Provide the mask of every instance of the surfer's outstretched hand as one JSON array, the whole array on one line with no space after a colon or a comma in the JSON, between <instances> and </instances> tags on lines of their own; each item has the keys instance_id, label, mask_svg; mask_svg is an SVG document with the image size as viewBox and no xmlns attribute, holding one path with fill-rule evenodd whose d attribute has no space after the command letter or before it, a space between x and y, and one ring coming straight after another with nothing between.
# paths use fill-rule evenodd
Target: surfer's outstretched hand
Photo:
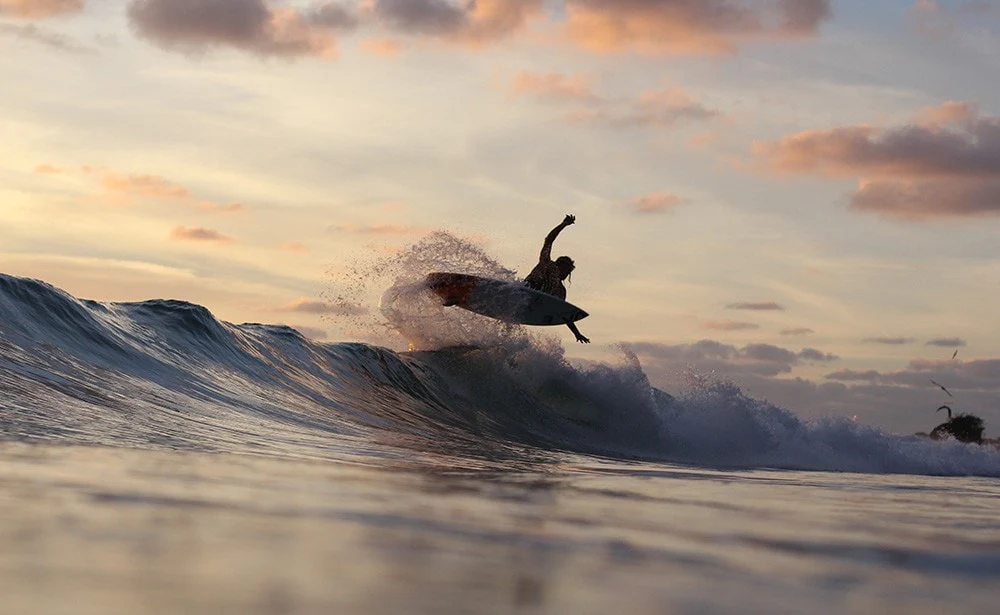
<instances>
[{"instance_id":1,"label":"surfer's outstretched hand","mask_svg":"<svg viewBox=\"0 0 1000 615\"><path fill-rule=\"evenodd\" d=\"M574 224L576 219L574 215L569 214L567 215L566 215L563 221L563 225L567 225L566 226Z\"/></svg>"},{"instance_id":2,"label":"surfer's outstretched hand","mask_svg":"<svg viewBox=\"0 0 1000 615\"><path fill-rule=\"evenodd\" d=\"M577 333L576 338L578 342L587 344L591 343L589 339L581 334Z\"/></svg>"}]
</instances>

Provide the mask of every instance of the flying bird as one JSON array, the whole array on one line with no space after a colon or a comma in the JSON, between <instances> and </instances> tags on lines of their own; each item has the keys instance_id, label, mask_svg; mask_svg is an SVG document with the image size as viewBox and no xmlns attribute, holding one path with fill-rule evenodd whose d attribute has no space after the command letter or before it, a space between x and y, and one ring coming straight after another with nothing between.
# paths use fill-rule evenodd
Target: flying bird
<instances>
[{"instance_id":1,"label":"flying bird","mask_svg":"<svg viewBox=\"0 0 1000 615\"><path fill-rule=\"evenodd\" d=\"M953 354L952 359L953 360L957 357L958 351L957 349L956 349Z\"/></svg>"},{"instance_id":2,"label":"flying bird","mask_svg":"<svg viewBox=\"0 0 1000 615\"><path fill-rule=\"evenodd\" d=\"M935 385L942 389L949 397L953 397L953 396L948 389L943 386L932 379L931 378L930 382Z\"/></svg>"}]
</instances>

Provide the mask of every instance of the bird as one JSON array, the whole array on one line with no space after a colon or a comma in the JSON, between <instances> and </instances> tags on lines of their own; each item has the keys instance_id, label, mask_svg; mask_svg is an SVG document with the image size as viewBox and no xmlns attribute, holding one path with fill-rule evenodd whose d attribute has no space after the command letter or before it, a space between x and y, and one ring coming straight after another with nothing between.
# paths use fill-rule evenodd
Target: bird
<instances>
[{"instance_id":1,"label":"bird","mask_svg":"<svg viewBox=\"0 0 1000 615\"><path fill-rule=\"evenodd\" d=\"M943 386L932 379L931 378L930 382L935 385L942 389L949 397L953 397L953 396L948 389Z\"/></svg>"},{"instance_id":2,"label":"bird","mask_svg":"<svg viewBox=\"0 0 1000 615\"><path fill-rule=\"evenodd\" d=\"M957 356L958 352L957 348L952 355L952 360L954 360Z\"/></svg>"}]
</instances>

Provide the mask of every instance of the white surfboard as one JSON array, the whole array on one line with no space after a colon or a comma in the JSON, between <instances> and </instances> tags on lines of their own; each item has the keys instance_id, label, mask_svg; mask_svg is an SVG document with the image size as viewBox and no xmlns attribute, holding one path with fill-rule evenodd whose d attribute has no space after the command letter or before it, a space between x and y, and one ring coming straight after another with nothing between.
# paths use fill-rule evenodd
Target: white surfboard
<instances>
[{"instance_id":1,"label":"white surfboard","mask_svg":"<svg viewBox=\"0 0 1000 615\"><path fill-rule=\"evenodd\" d=\"M502 321L526 325L545 326L561 325L586 318L588 313L574 305L548 294L530 288L519 282L511 282L458 273L430 273L426 278L427 287L439 297L445 306L457 306L473 312Z\"/></svg>"}]
</instances>

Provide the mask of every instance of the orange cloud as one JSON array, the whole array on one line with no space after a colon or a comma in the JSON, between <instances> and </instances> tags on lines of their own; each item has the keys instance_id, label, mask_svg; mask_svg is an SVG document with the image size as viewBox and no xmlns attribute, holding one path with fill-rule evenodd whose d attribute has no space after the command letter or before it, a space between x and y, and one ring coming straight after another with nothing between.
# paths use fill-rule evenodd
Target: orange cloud
<instances>
[{"instance_id":1,"label":"orange cloud","mask_svg":"<svg viewBox=\"0 0 1000 615\"><path fill-rule=\"evenodd\" d=\"M204 228L196 227L191 228L183 226L177 226L171 232L171 237L178 240L223 243L229 243L235 240L214 230Z\"/></svg>"},{"instance_id":2,"label":"orange cloud","mask_svg":"<svg viewBox=\"0 0 1000 615\"><path fill-rule=\"evenodd\" d=\"M624 206L636 213L645 214L655 214L667 212L689 201L673 194L666 192L658 192L636 198L625 203Z\"/></svg>"},{"instance_id":3,"label":"orange cloud","mask_svg":"<svg viewBox=\"0 0 1000 615\"><path fill-rule=\"evenodd\" d=\"M131 197L141 197L159 199L170 199L180 201L206 211L235 213L245 210L241 203L222 204L195 198L186 187L172 182L161 176L148 174L125 174L83 165L79 171L88 176L96 176L105 193L127 199ZM70 175L75 173L74 169L45 164L40 164L33 169L36 174L49 175Z\"/></svg>"},{"instance_id":4,"label":"orange cloud","mask_svg":"<svg viewBox=\"0 0 1000 615\"><path fill-rule=\"evenodd\" d=\"M0 0L0 16L9 16L26 19L42 19L73 12L77 12L83 9L84 4L83 0Z\"/></svg>"},{"instance_id":5,"label":"orange cloud","mask_svg":"<svg viewBox=\"0 0 1000 615\"><path fill-rule=\"evenodd\" d=\"M974 104L953 101L921 111L911 123L887 128L865 125L806 131L774 142L755 143L754 154L760 168L779 173L807 175L857 177L860 186L851 197L851 209L872 212L898 219L915 220L949 217L1000 215L1000 117L980 115Z\"/></svg>"},{"instance_id":6,"label":"orange cloud","mask_svg":"<svg viewBox=\"0 0 1000 615\"><path fill-rule=\"evenodd\" d=\"M358 27L358 16L337 3L326 3L302 10L289 6L277 6L268 0L133 0L128 8L128 18L136 32L142 37L162 48L192 53L203 53L215 47L232 47L263 56L308 56L331 57L336 54L338 34Z\"/></svg>"},{"instance_id":7,"label":"orange cloud","mask_svg":"<svg viewBox=\"0 0 1000 615\"><path fill-rule=\"evenodd\" d=\"M73 173L72 169L70 169L48 164L39 164L34 168L33 172L37 174L46 175L61 175Z\"/></svg>"},{"instance_id":8,"label":"orange cloud","mask_svg":"<svg viewBox=\"0 0 1000 615\"><path fill-rule=\"evenodd\" d=\"M831 15L830 0L780 0L767 2L752 0L617 0L567 0L567 35L577 44L592 50L602 52L631 50L652 53L691 54L733 53L743 44L756 41L805 38L815 36L821 23Z\"/></svg>"},{"instance_id":9,"label":"orange cloud","mask_svg":"<svg viewBox=\"0 0 1000 615\"><path fill-rule=\"evenodd\" d=\"M362 50L371 54L384 57L392 57L398 55L401 51L403 47L402 43L397 40L389 38L371 38L361 41L360 46Z\"/></svg>"}]
</instances>

